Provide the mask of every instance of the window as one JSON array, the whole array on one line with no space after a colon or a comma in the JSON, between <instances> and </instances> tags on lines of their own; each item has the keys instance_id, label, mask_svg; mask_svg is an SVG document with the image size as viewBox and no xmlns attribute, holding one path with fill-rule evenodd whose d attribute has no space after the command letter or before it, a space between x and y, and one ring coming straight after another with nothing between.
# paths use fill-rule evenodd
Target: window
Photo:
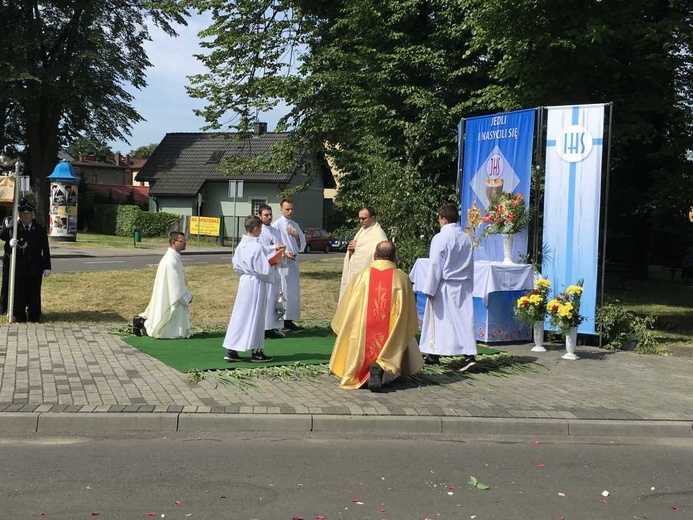
<instances>
[{"instance_id":1,"label":"window","mask_svg":"<svg viewBox=\"0 0 693 520\"><path fill-rule=\"evenodd\" d=\"M251 199L251 212L253 215L257 215L259 211L259 207L264 204L266 204L266 200L264 199Z\"/></svg>"},{"instance_id":2,"label":"window","mask_svg":"<svg viewBox=\"0 0 693 520\"><path fill-rule=\"evenodd\" d=\"M213 153L207 162L208 163L218 163L221 159L225 152L223 150L221 151L214 151Z\"/></svg>"}]
</instances>

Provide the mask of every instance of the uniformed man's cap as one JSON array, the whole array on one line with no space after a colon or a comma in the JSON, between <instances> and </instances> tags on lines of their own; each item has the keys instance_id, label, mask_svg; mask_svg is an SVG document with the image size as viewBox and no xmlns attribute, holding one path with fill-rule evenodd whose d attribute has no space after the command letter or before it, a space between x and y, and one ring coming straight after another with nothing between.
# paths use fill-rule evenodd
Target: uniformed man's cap
<instances>
[{"instance_id":1,"label":"uniformed man's cap","mask_svg":"<svg viewBox=\"0 0 693 520\"><path fill-rule=\"evenodd\" d=\"M18 211L21 212L27 212L25 211L33 212L34 208L31 204L27 199L21 198L18 203Z\"/></svg>"}]
</instances>

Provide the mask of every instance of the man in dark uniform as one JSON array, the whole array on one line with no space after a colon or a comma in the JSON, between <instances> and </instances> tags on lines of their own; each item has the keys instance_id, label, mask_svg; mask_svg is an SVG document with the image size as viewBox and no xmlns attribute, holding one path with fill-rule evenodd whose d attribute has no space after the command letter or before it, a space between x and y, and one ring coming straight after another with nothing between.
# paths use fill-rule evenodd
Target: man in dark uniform
<instances>
[{"instance_id":1,"label":"man in dark uniform","mask_svg":"<svg viewBox=\"0 0 693 520\"><path fill-rule=\"evenodd\" d=\"M4 241L2 288L0 294L0 313L6 314L8 309L9 274L12 254L17 253L15 276L14 304L13 313L16 322L39 322L41 317L41 293L42 277L50 275L51 265L48 237L46 227L37 222L33 217L33 206L25 199L20 199L18 205L19 219L16 238L12 237L13 229L13 222L11 217L5 218L0 233L0 239Z\"/></svg>"}]
</instances>

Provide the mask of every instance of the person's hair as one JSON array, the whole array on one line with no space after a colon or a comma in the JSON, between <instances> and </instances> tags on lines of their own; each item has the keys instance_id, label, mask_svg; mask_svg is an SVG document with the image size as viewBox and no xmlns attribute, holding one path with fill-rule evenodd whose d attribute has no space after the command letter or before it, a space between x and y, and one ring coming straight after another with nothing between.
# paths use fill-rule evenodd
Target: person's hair
<instances>
[{"instance_id":1,"label":"person's hair","mask_svg":"<svg viewBox=\"0 0 693 520\"><path fill-rule=\"evenodd\" d=\"M293 200L290 198L283 198L280 203L280 207L284 205L285 203L292 204L293 204Z\"/></svg>"},{"instance_id":2,"label":"person's hair","mask_svg":"<svg viewBox=\"0 0 693 520\"><path fill-rule=\"evenodd\" d=\"M185 234L185 233L178 231L171 231L169 235L169 245L172 245L174 241L178 241L179 240L186 235Z\"/></svg>"},{"instance_id":3,"label":"person's hair","mask_svg":"<svg viewBox=\"0 0 693 520\"><path fill-rule=\"evenodd\" d=\"M359 210L359 212L364 210L368 211L369 215L369 217L374 217L376 216L376 212L374 208L370 206L362 206Z\"/></svg>"},{"instance_id":4,"label":"person's hair","mask_svg":"<svg viewBox=\"0 0 693 520\"><path fill-rule=\"evenodd\" d=\"M259 217L253 215L249 215L245 220L244 224L246 232L250 233L254 229L262 226L262 222Z\"/></svg>"},{"instance_id":5,"label":"person's hair","mask_svg":"<svg viewBox=\"0 0 693 520\"><path fill-rule=\"evenodd\" d=\"M459 218L459 212L456 205L451 203L444 203L439 207L438 212L439 216L446 219L450 223L454 223L458 222Z\"/></svg>"},{"instance_id":6,"label":"person's hair","mask_svg":"<svg viewBox=\"0 0 693 520\"><path fill-rule=\"evenodd\" d=\"M389 241L381 241L376 245L375 254L375 259L387 260L395 263L396 251L395 246L393 242Z\"/></svg>"},{"instance_id":7,"label":"person's hair","mask_svg":"<svg viewBox=\"0 0 693 520\"><path fill-rule=\"evenodd\" d=\"M263 212L268 210L268 211L272 212L272 207L266 204L263 204L259 206L257 210L257 214L258 216L262 214Z\"/></svg>"}]
</instances>

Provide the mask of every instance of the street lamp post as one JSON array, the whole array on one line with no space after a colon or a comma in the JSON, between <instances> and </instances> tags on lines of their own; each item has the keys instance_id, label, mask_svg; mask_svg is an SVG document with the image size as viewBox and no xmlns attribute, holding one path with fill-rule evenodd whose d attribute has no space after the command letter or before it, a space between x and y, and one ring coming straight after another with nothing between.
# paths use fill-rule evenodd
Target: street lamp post
<instances>
[{"instance_id":1,"label":"street lamp post","mask_svg":"<svg viewBox=\"0 0 693 520\"><path fill-rule=\"evenodd\" d=\"M9 274L9 285L7 306L8 314L8 323L14 323L14 305L15 283L16 261L16 246L11 256ZM13 227L12 238L16 238L17 234L19 216L18 213L18 204L20 193L20 175L22 166L21 162L18 158L15 162L14 175L15 181L13 203ZM0 156L0 167L5 168L11 164L11 160L3 152Z\"/></svg>"}]
</instances>

